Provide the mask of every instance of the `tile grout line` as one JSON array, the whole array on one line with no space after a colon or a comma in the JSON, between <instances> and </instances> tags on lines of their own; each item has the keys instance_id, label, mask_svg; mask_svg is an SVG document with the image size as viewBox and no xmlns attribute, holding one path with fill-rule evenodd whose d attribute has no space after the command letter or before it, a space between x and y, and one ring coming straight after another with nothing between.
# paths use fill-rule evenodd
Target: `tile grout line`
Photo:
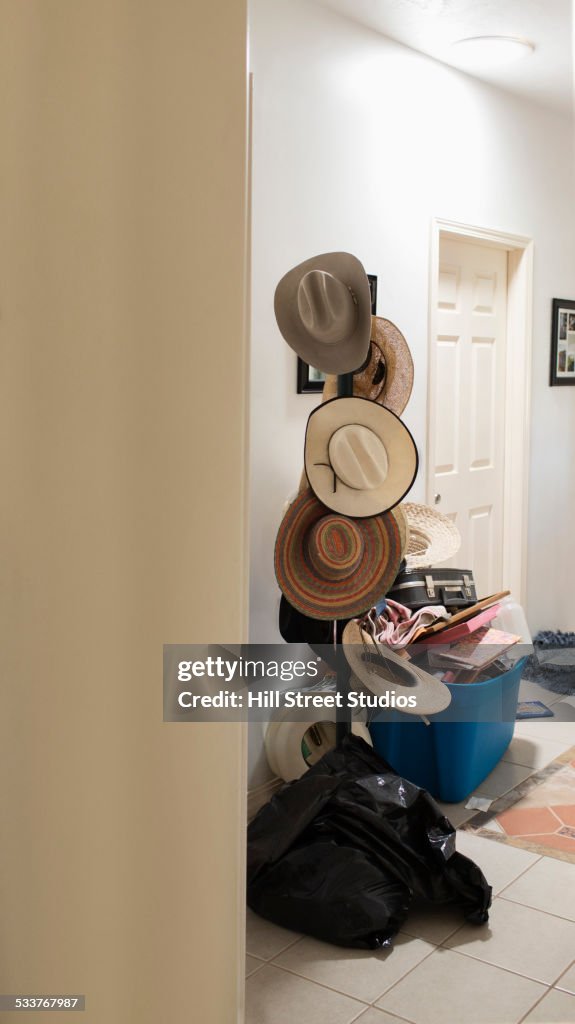
<instances>
[{"instance_id":1,"label":"tile grout line","mask_svg":"<svg viewBox=\"0 0 575 1024\"><path fill-rule=\"evenodd\" d=\"M513 764L519 767L528 768L532 769L531 774L534 774L539 771L549 766L547 765L553 763L553 760L541 765L531 765L516 761L510 761L504 758L500 759L507 764ZM563 753L564 751L560 752Z\"/></svg>"},{"instance_id":2,"label":"tile grout line","mask_svg":"<svg viewBox=\"0 0 575 1024\"><path fill-rule=\"evenodd\" d=\"M359 1015L349 1022L349 1024L361 1024L361 1017L365 1015L370 1009L374 1009L379 1010L379 1008L374 1006L374 1004L370 1004L369 1007L362 1009ZM381 1011L386 1013L400 1024L417 1024L407 1018L399 1017L396 1014L389 1011Z\"/></svg>"},{"instance_id":3,"label":"tile grout line","mask_svg":"<svg viewBox=\"0 0 575 1024\"><path fill-rule=\"evenodd\" d=\"M521 1024L532 1011L545 997L550 991L554 990L558 982L573 966L575 961L573 961L557 976L556 980L550 983L517 972L498 964L494 964L471 955L445 946L444 944L455 932L436 945L430 942L433 947L418 963L414 965L392 984L370 1002L358 996L353 996L334 987L307 977L274 962L274 959L280 956L288 949L293 947L302 937L297 939L278 953L270 960L266 961L262 960L260 966L247 977L251 977L257 973L265 966L271 966L285 973L298 978L318 987L361 1003L362 1007L357 1016L351 1019L350 1024L355 1024L369 1008L380 1009L392 1016L397 1016L385 1008L376 1006L377 1002L387 996L399 983L403 981L431 956L436 952L441 949L463 956L467 959L493 967L504 972L542 986L546 989L537 1000L529 1008L516 1024ZM401 1024L416 1024L407 1018L396 1017ZM564 994L571 995L567 990ZM409 936L414 939L418 936ZM454 931L460 931L459 927ZM565 991L560 989L556 991ZM567 920L562 918L558 919Z\"/></svg>"},{"instance_id":4,"label":"tile grout line","mask_svg":"<svg viewBox=\"0 0 575 1024\"><path fill-rule=\"evenodd\" d=\"M466 953L459 949L454 949L450 947L445 947L441 946L440 949L461 955L467 959L492 967L505 972L519 978L530 981L548 988L552 988L553 984L539 978L535 978L529 975L520 973L520 972L491 961L482 959L479 957L470 953Z\"/></svg>"},{"instance_id":5,"label":"tile grout line","mask_svg":"<svg viewBox=\"0 0 575 1024\"><path fill-rule=\"evenodd\" d=\"M552 990L550 986L536 1001L527 1011L520 1019L516 1024L522 1024L533 1011L546 997Z\"/></svg>"},{"instance_id":6,"label":"tile grout line","mask_svg":"<svg viewBox=\"0 0 575 1024\"><path fill-rule=\"evenodd\" d=\"M442 939L437 948L445 948L450 949L445 944L447 941L454 937L455 933L467 926L468 922L464 921L461 925L457 925L454 930L447 935ZM534 862L526 867L510 882L506 885L511 885L520 878L536 864L541 858L539 855ZM500 898L502 893L508 886L504 886L500 891L492 896L492 902L489 910L491 910L496 900ZM513 901L507 900L506 902L515 902ZM528 908L532 910L536 908ZM485 837L477 837L480 838L487 838Z\"/></svg>"},{"instance_id":7,"label":"tile grout line","mask_svg":"<svg viewBox=\"0 0 575 1024\"><path fill-rule=\"evenodd\" d=\"M516 976L525 978L540 984L546 985L551 988L557 985L557 981L575 964L575 959L570 965L563 969L556 981L550 983L542 981L501 966L497 964L491 964ZM501 894L508 887L505 887L494 897L492 906L496 899L502 898L505 902L521 906L525 906L526 909L538 912L562 921L567 921L570 923L575 923L572 919L566 918L537 909L539 908L530 907L517 901L506 899ZM444 948L456 952L461 952L461 954L477 961L490 964L490 961L486 961L472 955L445 945L445 943L455 936L455 931L443 939L438 948ZM516 881L530 870L539 861L536 861L522 872L514 881ZM543 859L539 856L538 860ZM515 884L512 881L510 885ZM462 930L459 927L457 931ZM464 924L462 928L466 926Z\"/></svg>"},{"instance_id":8,"label":"tile grout line","mask_svg":"<svg viewBox=\"0 0 575 1024\"><path fill-rule=\"evenodd\" d=\"M570 964L563 970L552 984L551 988L556 988L561 979L575 964L575 960ZM563 990L559 989L559 991L563 991L567 994L574 995L567 990Z\"/></svg>"},{"instance_id":9,"label":"tile grout line","mask_svg":"<svg viewBox=\"0 0 575 1024\"><path fill-rule=\"evenodd\" d=\"M363 1008L362 1012L369 1008L373 1004L360 997L352 996L347 992L344 992L331 986L301 974L292 969L268 960L267 965L272 967L292 976L316 986L353 1000L362 1003Z\"/></svg>"},{"instance_id":10,"label":"tile grout line","mask_svg":"<svg viewBox=\"0 0 575 1024\"><path fill-rule=\"evenodd\" d=\"M289 949L293 947L296 943L300 942L304 937L303 935L299 935L299 936L290 942L280 950L274 954L270 959L266 959L251 952L246 947L246 954L262 961L267 964L271 963L275 958L281 955Z\"/></svg>"},{"instance_id":11,"label":"tile grout line","mask_svg":"<svg viewBox=\"0 0 575 1024\"><path fill-rule=\"evenodd\" d=\"M439 947L432 944L434 946L418 963L414 965L405 973L373 1000L369 1005L376 1009L385 1009L381 1007L377 1007L377 1002L389 994L399 983L404 981L410 974L436 952ZM411 1021L408 1021L407 1024L415 1024ZM399 1018L400 1020L404 1020L404 1018ZM420 940L424 942L428 940ZM385 1012L389 1012L386 1009Z\"/></svg>"},{"instance_id":12,"label":"tile grout line","mask_svg":"<svg viewBox=\"0 0 575 1024\"><path fill-rule=\"evenodd\" d=\"M544 911L537 907L534 907L528 904L523 903L517 900L514 900L502 895L497 897L502 899L506 902L525 907L526 909L533 910L539 913L545 914L545 915L562 921L566 921L575 925L575 919L572 917L565 917L559 914L556 914L549 911Z\"/></svg>"},{"instance_id":13,"label":"tile grout line","mask_svg":"<svg viewBox=\"0 0 575 1024\"><path fill-rule=\"evenodd\" d=\"M415 969L437 950L438 946L425 940L419 940L433 946L431 950L391 985L378 994L372 1001L368 1001L357 996L353 996L346 992L342 991L324 983L307 977L288 967L269 961L268 964L294 976L312 983L328 990L363 1003L365 1009L372 1007L379 1008L374 1005L383 997L397 984L402 981ZM414 1022L407 1021L407 1024L414 1024ZM414 936L408 936L411 938L418 938Z\"/></svg>"},{"instance_id":14,"label":"tile grout line","mask_svg":"<svg viewBox=\"0 0 575 1024\"><path fill-rule=\"evenodd\" d=\"M406 935L411 938L418 939L422 941L430 942L431 944L436 946L436 948L440 948L443 942L452 937L455 932L460 930L466 922L464 920L463 924L458 924L454 926L453 930L448 933L444 937L440 942L436 943L435 941L428 939L423 939L422 936L414 934L406 930L399 933Z\"/></svg>"},{"instance_id":15,"label":"tile grout line","mask_svg":"<svg viewBox=\"0 0 575 1024\"><path fill-rule=\"evenodd\" d=\"M462 953L458 950L450 949L440 944L415 965L404 975L394 983L372 1002L370 1006L376 1009L381 1009L388 1013L392 1012L383 1007L379 1007L375 1004L390 993L398 984L404 980L437 950L442 949L454 953L496 969L542 986L544 990L540 997L531 1005L516 1024L521 1024L532 1011L554 988L563 975L569 971L575 962L574 961L562 971L557 980L552 983L545 982L511 970L500 965L481 960L468 954ZM415 1024L406 1018L406 1024ZM405 1018L398 1018L403 1022ZM565 994L572 994L566 991Z\"/></svg>"},{"instance_id":16,"label":"tile grout line","mask_svg":"<svg viewBox=\"0 0 575 1024\"><path fill-rule=\"evenodd\" d=\"M259 961L257 967L256 967L246 975L244 980L246 981L252 977L257 973L264 967L266 966L267 962L265 961Z\"/></svg>"},{"instance_id":17,"label":"tile grout line","mask_svg":"<svg viewBox=\"0 0 575 1024\"><path fill-rule=\"evenodd\" d=\"M575 959L570 965L563 970L555 981L548 987L546 992L542 994L538 1000L527 1011L517 1024L522 1024L532 1012L551 992L556 991L568 995L574 995L569 991L557 988L557 984L561 979L575 964Z\"/></svg>"},{"instance_id":18,"label":"tile grout line","mask_svg":"<svg viewBox=\"0 0 575 1024\"><path fill-rule=\"evenodd\" d=\"M434 947L415 965L414 965L404 974L372 1001L371 1006L375 1006L375 1004L390 992L400 981L404 981L406 977L436 952L439 947L433 943L428 943ZM419 940L426 942L429 940Z\"/></svg>"},{"instance_id":19,"label":"tile grout line","mask_svg":"<svg viewBox=\"0 0 575 1024\"><path fill-rule=\"evenodd\" d=\"M467 923L464 918L461 923L456 924L451 931L440 940L436 942L435 940L425 938L421 935L409 932L407 929L399 933L401 934L405 934L413 938L420 939L434 945L438 948L442 947L443 943L445 942L464 926ZM441 904L437 904L439 909L442 905ZM456 906L456 904L451 904L448 906ZM429 907L434 906L430 902Z\"/></svg>"},{"instance_id":20,"label":"tile grout line","mask_svg":"<svg viewBox=\"0 0 575 1024\"><path fill-rule=\"evenodd\" d=\"M566 969L561 976L561 977L571 969L575 967L575 958L571 963ZM569 993L571 994L575 994L575 993ZM565 991L569 991L567 990L562 990Z\"/></svg>"},{"instance_id":21,"label":"tile grout line","mask_svg":"<svg viewBox=\"0 0 575 1024\"><path fill-rule=\"evenodd\" d=\"M550 983L520 973L504 966L486 960L482 960L478 957L468 953L465 953L458 949L453 949L449 947L439 946L438 949L453 953L464 957L469 960L477 962L504 972L513 976L527 980L550 989Z\"/></svg>"},{"instance_id":22,"label":"tile grout line","mask_svg":"<svg viewBox=\"0 0 575 1024\"><path fill-rule=\"evenodd\" d=\"M505 885L493 896L493 900L501 898L503 892L510 886L514 884L537 864L541 860L543 855L533 855L537 858L532 863L528 865L513 879ZM509 847L512 849L519 849L514 847ZM525 851L529 853L530 851Z\"/></svg>"}]
</instances>

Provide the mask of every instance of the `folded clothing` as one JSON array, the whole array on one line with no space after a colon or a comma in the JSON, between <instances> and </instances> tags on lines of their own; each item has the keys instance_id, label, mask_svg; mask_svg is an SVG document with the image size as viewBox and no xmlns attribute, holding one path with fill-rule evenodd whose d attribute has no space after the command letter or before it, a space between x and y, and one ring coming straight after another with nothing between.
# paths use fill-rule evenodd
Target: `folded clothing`
<instances>
[{"instance_id":1,"label":"folded clothing","mask_svg":"<svg viewBox=\"0 0 575 1024\"><path fill-rule=\"evenodd\" d=\"M375 614L375 610L369 613L369 626L368 631L375 637L376 641L394 648L402 648L411 643L419 630L430 625L438 620L448 621L452 616L443 605L426 606L415 611L393 600L388 598L384 610L379 614Z\"/></svg>"}]
</instances>

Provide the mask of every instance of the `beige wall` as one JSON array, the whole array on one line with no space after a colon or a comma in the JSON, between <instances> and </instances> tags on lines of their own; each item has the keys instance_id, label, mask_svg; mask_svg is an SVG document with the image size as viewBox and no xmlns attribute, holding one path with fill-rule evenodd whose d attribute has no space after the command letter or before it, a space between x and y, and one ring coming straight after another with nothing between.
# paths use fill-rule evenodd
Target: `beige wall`
<instances>
[{"instance_id":1,"label":"beige wall","mask_svg":"<svg viewBox=\"0 0 575 1024\"><path fill-rule=\"evenodd\" d=\"M241 640L245 613L245 394L244 292L245 242L245 8L241 0L212 4L172 0L0 0L0 126L5 173L0 193L0 524L1 790L0 992L86 992L86 1024L234 1023L242 875L239 839L244 736L238 727L162 725L161 718L161 647L165 641Z\"/></svg>"}]
</instances>

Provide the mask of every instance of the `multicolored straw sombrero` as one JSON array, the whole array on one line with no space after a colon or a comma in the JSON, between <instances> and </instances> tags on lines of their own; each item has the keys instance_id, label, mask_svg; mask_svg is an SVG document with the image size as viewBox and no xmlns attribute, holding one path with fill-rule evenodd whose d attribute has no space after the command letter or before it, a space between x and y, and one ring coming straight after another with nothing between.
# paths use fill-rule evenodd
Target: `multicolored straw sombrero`
<instances>
[{"instance_id":1,"label":"multicolored straw sombrero","mask_svg":"<svg viewBox=\"0 0 575 1024\"><path fill-rule=\"evenodd\" d=\"M292 606L304 614L317 619L342 619L360 615L372 607L390 588L397 574L402 556L401 536L395 517L390 513L354 520L332 512L318 501L311 490L307 489L299 494L287 511L278 531L275 548L275 572L281 590Z\"/></svg>"}]
</instances>

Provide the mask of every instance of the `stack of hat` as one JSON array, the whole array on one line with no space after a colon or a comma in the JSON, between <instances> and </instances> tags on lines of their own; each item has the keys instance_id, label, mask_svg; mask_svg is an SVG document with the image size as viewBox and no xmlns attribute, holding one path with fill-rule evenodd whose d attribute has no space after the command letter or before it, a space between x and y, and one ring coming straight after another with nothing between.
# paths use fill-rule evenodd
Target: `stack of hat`
<instances>
[{"instance_id":1,"label":"stack of hat","mask_svg":"<svg viewBox=\"0 0 575 1024\"><path fill-rule=\"evenodd\" d=\"M304 452L305 478L295 501L289 506L280 525L275 546L275 572L283 595L279 625L285 640L321 644L339 641L346 622L362 616L381 601L391 588L404 558L408 565L419 564L434 536L425 517L425 531L419 527L421 505L401 504L414 483L418 467L418 455L413 436L400 418L410 397L413 381L413 363L407 342L393 322L371 315L371 299L368 278L360 261L349 253L328 253L312 258L289 271L278 284L275 295L275 314L282 336L304 361L327 375L322 403L309 415ZM338 398L336 375L353 373L353 395ZM443 524L446 516L427 510Z\"/></svg>"}]
</instances>

